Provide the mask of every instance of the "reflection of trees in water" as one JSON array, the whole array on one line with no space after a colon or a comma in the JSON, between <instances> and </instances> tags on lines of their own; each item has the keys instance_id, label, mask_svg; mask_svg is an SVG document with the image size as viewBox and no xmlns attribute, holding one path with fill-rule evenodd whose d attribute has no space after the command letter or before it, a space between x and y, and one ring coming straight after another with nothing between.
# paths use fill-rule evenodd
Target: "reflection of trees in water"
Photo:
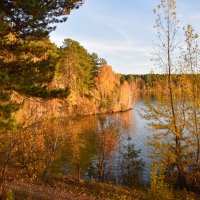
<instances>
[{"instance_id":1,"label":"reflection of trees in water","mask_svg":"<svg viewBox=\"0 0 200 200\"><path fill-rule=\"evenodd\" d=\"M131 116L132 118L131 112L123 112L125 113L120 113L104 115L99 115L84 117L76 117L53 119L55 118L38 120L34 123L24 123L19 132L13 133L12 139L10 134L5 135L5 148L9 149L12 144L11 155L12 160L9 160L9 167L13 167L19 169L19 173L25 175L34 179L43 176L62 175L76 177L79 179L84 178L99 181L113 181L116 177L114 165L115 165L116 154L130 126ZM10 152L6 150L7 154Z\"/></svg>"},{"instance_id":2,"label":"reflection of trees in water","mask_svg":"<svg viewBox=\"0 0 200 200\"><path fill-rule=\"evenodd\" d=\"M122 145L127 135L129 128L134 124L131 124L132 116L131 112L124 112L122 113L103 115L98 115L86 117L79 117L67 122L65 127L66 133L62 148L60 151L60 158L55 163L54 167L58 169L63 169L64 173L79 178L77 179L85 178L90 180L103 181L111 181L118 182L115 180L120 179L120 183L128 185L139 183L142 171L142 161L138 160L139 151L134 150L134 145L129 143L128 146ZM124 159L117 162L116 155L119 159ZM129 167L128 172L126 167L127 163ZM127 155L128 159L125 159L125 155ZM118 152L120 149L120 156ZM118 173L123 171L123 173Z\"/></svg>"},{"instance_id":3,"label":"reflection of trees in water","mask_svg":"<svg viewBox=\"0 0 200 200\"><path fill-rule=\"evenodd\" d=\"M130 109L129 111L123 112L120 113L121 123L122 129L123 127L123 132L129 132L129 130L134 130L135 128L135 126L132 122L134 121L133 117L132 112Z\"/></svg>"},{"instance_id":4,"label":"reflection of trees in water","mask_svg":"<svg viewBox=\"0 0 200 200\"><path fill-rule=\"evenodd\" d=\"M99 120L97 128L97 137L96 156L96 172L98 181L104 181L107 176L108 178L108 171L109 173L111 169L111 165L109 168L109 165L111 162L113 158L118 142L121 132L120 133L120 128L119 124L115 122L112 118L107 118L104 116L105 117L100 117Z\"/></svg>"},{"instance_id":5,"label":"reflection of trees in water","mask_svg":"<svg viewBox=\"0 0 200 200\"><path fill-rule=\"evenodd\" d=\"M78 179L82 178L91 161L91 160L94 155L96 143L96 131L95 133L97 120L95 117L91 117L81 118L81 117L75 119L71 121L71 125L66 127L67 133L67 137L65 141L65 146L63 149L63 157L65 157L66 163L65 163L69 173L73 176L76 175Z\"/></svg>"},{"instance_id":6,"label":"reflection of trees in water","mask_svg":"<svg viewBox=\"0 0 200 200\"><path fill-rule=\"evenodd\" d=\"M130 112L124 113L109 115L103 115L99 116L96 129L96 141L95 152L94 156L91 161L90 165L88 167L86 172L85 177L90 180L105 181L112 181L131 186L132 185L137 183L141 183L142 171L143 162L138 158L140 152L134 149L134 145L130 143L126 146L127 145L122 145L124 140L127 136L127 132L129 128L129 124L130 117L132 117ZM129 157L126 160L125 157L127 156ZM129 169L127 172L127 164ZM118 151L121 151L119 156ZM119 160L116 159L118 156Z\"/></svg>"}]
</instances>

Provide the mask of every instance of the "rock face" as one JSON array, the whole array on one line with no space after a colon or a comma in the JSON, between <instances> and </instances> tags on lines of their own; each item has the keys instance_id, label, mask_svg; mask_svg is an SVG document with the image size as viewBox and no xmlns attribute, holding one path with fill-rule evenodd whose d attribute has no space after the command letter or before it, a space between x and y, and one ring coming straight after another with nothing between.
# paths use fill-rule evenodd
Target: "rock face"
<instances>
[{"instance_id":1,"label":"rock face","mask_svg":"<svg viewBox=\"0 0 200 200\"><path fill-rule=\"evenodd\" d=\"M62 111L63 116L76 114L81 115L89 115L103 113L107 113L123 111L127 110L132 108L133 100L132 102L135 89L134 85L130 85L125 81L122 83L120 83L120 79L121 75L115 73L110 66L106 65L101 68L99 74L95 78L95 85L92 89L81 96L76 90L72 90L70 95L66 99L62 100L61 99L43 100L39 98L24 98L24 103L22 107L16 114L17 118L33 115L37 110L37 117L58 117Z\"/></svg>"},{"instance_id":2,"label":"rock face","mask_svg":"<svg viewBox=\"0 0 200 200\"><path fill-rule=\"evenodd\" d=\"M132 108L132 104L133 92L132 87L125 81L122 85L120 82L120 75L115 73L112 69L111 67L106 65L106 66L102 67L100 71L100 72L95 79L95 88L92 92L90 99L89 100L86 96L85 98L80 98L80 103L77 104L77 113L83 115L102 113L115 112L127 110Z\"/></svg>"}]
</instances>

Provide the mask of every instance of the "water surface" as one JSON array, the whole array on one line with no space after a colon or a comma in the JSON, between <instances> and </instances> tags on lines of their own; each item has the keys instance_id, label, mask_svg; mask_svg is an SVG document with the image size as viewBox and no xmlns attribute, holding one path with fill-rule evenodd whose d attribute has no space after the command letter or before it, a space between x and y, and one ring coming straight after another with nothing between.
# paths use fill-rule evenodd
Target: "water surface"
<instances>
[{"instance_id":1,"label":"water surface","mask_svg":"<svg viewBox=\"0 0 200 200\"><path fill-rule=\"evenodd\" d=\"M107 173L110 177L105 180L121 183L120 176L121 171L120 164L120 156L119 152L121 147L130 143L135 144L135 149L141 149L140 156L145 164L142 173L142 180L145 185L149 183L151 170L151 163L152 161L149 157L151 151L151 147L147 145L147 136L151 136L153 134L152 131L148 130L147 121L140 116L139 111L144 108L145 108L145 104L143 98L139 98L134 104L133 109L128 111L110 114L106 114L75 118L70 123L68 119L63 120L63 129L69 136L64 141L60 153L59 157L54 164L54 168L57 171L66 173L66 171L72 173L76 174L77 166L76 162L80 165L82 176L87 177L87 175L92 173L91 170L95 169L95 164L101 159L102 153L100 152L103 140L106 134L108 134L108 143L106 148L111 147L115 144L115 150L108 157L106 167ZM93 180L95 176L92 174L89 179ZM131 141L127 141L127 137L131 137ZM115 137L111 134L117 134L117 137ZM110 141L109 142L109 137L113 137ZM113 142L114 139L119 140ZM84 145L80 145L82 142Z\"/></svg>"}]
</instances>

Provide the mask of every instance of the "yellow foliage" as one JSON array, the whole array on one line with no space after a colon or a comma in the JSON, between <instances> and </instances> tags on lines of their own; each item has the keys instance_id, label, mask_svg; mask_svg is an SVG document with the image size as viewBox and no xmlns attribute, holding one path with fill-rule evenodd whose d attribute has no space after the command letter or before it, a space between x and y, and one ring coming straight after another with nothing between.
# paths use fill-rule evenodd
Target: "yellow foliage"
<instances>
[{"instance_id":1,"label":"yellow foliage","mask_svg":"<svg viewBox=\"0 0 200 200\"><path fill-rule=\"evenodd\" d=\"M160 169L160 173L158 176L158 168L155 164L152 168L151 180L151 184L150 187L148 191L148 198L150 199L159 200L163 199L164 200L173 200L174 198L172 190L168 184L166 183L165 182L165 177L163 173L162 167L162 165Z\"/></svg>"}]
</instances>

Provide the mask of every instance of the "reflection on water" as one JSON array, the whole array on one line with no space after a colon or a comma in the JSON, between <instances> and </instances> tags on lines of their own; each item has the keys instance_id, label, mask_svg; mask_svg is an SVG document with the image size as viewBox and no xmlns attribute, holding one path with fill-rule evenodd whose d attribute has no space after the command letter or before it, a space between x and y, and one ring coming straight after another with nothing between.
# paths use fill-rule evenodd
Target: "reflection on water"
<instances>
[{"instance_id":1,"label":"reflection on water","mask_svg":"<svg viewBox=\"0 0 200 200\"><path fill-rule=\"evenodd\" d=\"M120 115L120 116L122 120L123 132L124 130L125 135L129 135L131 137L131 141L134 145L135 143L135 148L141 150L140 155L140 156L143 160L145 164L144 168L143 169L143 180L145 185L149 183L150 179L151 171L151 166L152 160L153 159L149 158L151 150L151 147L147 145L147 137L152 135L153 133L152 131L148 130L147 123L148 122L139 115L139 111L143 108L145 108L145 104L143 99L141 97L136 103L135 101L134 107L133 109L128 111L116 114L112 114L115 115ZM123 143L127 144L127 142L126 138L125 140L124 138Z\"/></svg>"},{"instance_id":2,"label":"reflection on water","mask_svg":"<svg viewBox=\"0 0 200 200\"><path fill-rule=\"evenodd\" d=\"M141 108L145 108L144 102L143 100L139 100L134 106L134 108L131 112L132 117L133 116L132 120L133 119L130 123L133 124L129 127L135 127L134 128L130 128L129 134L132 136L132 140L136 147L137 148L141 149L141 153L140 155L143 160L145 163L144 171L143 174L143 178L146 183L148 183L150 179L150 172L152 159L149 158L150 152L150 146L147 145L146 142L147 137L152 135L153 133L152 131L148 130L147 125L147 121L144 119L142 119L138 112Z\"/></svg>"},{"instance_id":3,"label":"reflection on water","mask_svg":"<svg viewBox=\"0 0 200 200\"><path fill-rule=\"evenodd\" d=\"M146 136L151 136L153 133L146 128L147 122L141 118L138 112L141 108L145 108L143 99L142 98L135 102L133 110L119 113L97 115L85 117L79 117L72 120L67 119L63 119L62 128L64 135L60 144L59 156L55 160L53 164L53 168L51 173L59 173L70 174L79 178L83 178L100 181L113 181L118 183L122 183L122 177L121 158L120 149L124 146L131 144L135 144L135 149L141 149L140 156L145 164L143 168L142 179L145 184L148 184L150 177L150 169L152 160L148 157L150 153L150 148L146 143ZM126 140L129 135L132 141Z\"/></svg>"}]
</instances>

